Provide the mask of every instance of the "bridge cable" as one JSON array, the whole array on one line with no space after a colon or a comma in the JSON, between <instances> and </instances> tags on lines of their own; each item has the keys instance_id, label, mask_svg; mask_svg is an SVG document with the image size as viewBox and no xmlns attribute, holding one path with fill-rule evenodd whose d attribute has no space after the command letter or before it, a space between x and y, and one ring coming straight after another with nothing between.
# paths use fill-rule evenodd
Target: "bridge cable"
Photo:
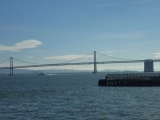
<instances>
[{"instance_id":1,"label":"bridge cable","mask_svg":"<svg viewBox=\"0 0 160 120\"><path fill-rule=\"evenodd\" d=\"M85 58L85 57L90 55L93 54L93 53L94 52L90 53L79 58L72 60L64 62L61 63L67 63L79 60L80 59Z\"/></svg>"},{"instance_id":2,"label":"bridge cable","mask_svg":"<svg viewBox=\"0 0 160 120\"><path fill-rule=\"evenodd\" d=\"M0 62L0 64L5 62L9 60L9 59L10 58L6 59Z\"/></svg>"},{"instance_id":3,"label":"bridge cable","mask_svg":"<svg viewBox=\"0 0 160 120\"><path fill-rule=\"evenodd\" d=\"M29 62L15 58L12 59L14 59L21 62L25 63L34 64L38 64L36 63Z\"/></svg>"},{"instance_id":4,"label":"bridge cable","mask_svg":"<svg viewBox=\"0 0 160 120\"><path fill-rule=\"evenodd\" d=\"M127 59L116 57L104 54L97 52L98 54L112 58L123 60L129 60L131 59Z\"/></svg>"}]
</instances>

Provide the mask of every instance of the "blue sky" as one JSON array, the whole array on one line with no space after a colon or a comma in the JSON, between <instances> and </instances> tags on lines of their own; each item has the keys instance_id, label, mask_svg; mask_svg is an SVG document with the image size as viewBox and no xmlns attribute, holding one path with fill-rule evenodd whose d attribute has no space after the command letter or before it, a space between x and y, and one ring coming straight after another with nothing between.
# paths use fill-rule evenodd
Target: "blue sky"
<instances>
[{"instance_id":1,"label":"blue sky","mask_svg":"<svg viewBox=\"0 0 160 120\"><path fill-rule=\"evenodd\" d=\"M11 56L23 60L38 63L54 63L66 61L81 57L94 51L97 51L101 53L117 57L129 59L156 59L160 58L160 33L159 35L160 27L160 1L158 0L0 0L0 61L9 58ZM121 65L100 65L98 69L126 69L143 70L143 63L139 64ZM66 66L64 67L58 67L58 69L93 69L93 66ZM8 62L3 64L0 64L0 66L8 65ZM155 69L159 70L160 66ZM21 63L14 63L18 65Z\"/></svg>"}]
</instances>

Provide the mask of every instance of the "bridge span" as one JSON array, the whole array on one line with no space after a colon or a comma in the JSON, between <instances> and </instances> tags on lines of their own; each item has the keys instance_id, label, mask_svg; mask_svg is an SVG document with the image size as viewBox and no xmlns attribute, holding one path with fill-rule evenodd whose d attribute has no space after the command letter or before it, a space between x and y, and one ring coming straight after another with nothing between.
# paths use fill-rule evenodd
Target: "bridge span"
<instances>
[{"instance_id":1,"label":"bridge span","mask_svg":"<svg viewBox=\"0 0 160 120\"><path fill-rule=\"evenodd\" d=\"M110 64L125 63L138 63L148 61L146 60L128 60L112 61L105 61L97 62L96 59L96 51L94 51L94 61L92 62L80 62L68 63L64 63L48 64L37 64L29 65L17 66L13 66L13 57L10 57L10 67L0 67L0 69L10 69L10 75L13 75L13 69L22 68L27 68L36 67L40 67L55 66L60 66L75 65L88 65L93 64L94 66L94 72L92 73L97 73L97 64ZM150 61L155 62L160 62L160 59L149 59ZM151 71L153 70L149 71L147 72L152 72L155 70ZM145 70L145 64L144 66L144 72ZM153 65L152 67L154 68Z\"/></svg>"}]
</instances>

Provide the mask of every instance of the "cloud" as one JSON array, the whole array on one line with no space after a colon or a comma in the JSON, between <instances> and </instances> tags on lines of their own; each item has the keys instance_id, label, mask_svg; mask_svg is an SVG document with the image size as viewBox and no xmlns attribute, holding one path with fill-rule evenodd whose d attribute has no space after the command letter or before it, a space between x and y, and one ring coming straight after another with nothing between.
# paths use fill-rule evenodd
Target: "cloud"
<instances>
[{"instance_id":1,"label":"cloud","mask_svg":"<svg viewBox=\"0 0 160 120\"><path fill-rule=\"evenodd\" d=\"M38 40L32 39L28 39L30 40L26 40L15 44L10 46L0 44L0 51L7 51L14 52L18 52L24 49L36 48L37 47L43 43Z\"/></svg>"},{"instance_id":2,"label":"cloud","mask_svg":"<svg viewBox=\"0 0 160 120\"><path fill-rule=\"evenodd\" d=\"M52 60L50 59L55 60L71 60L80 58L84 57L87 58L93 58L93 55L87 55L89 56L81 55L66 55L62 56L57 56L45 57L45 59Z\"/></svg>"},{"instance_id":3,"label":"cloud","mask_svg":"<svg viewBox=\"0 0 160 120\"><path fill-rule=\"evenodd\" d=\"M158 53L152 53L154 54L154 58L160 58L160 52L156 52Z\"/></svg>"}]
</instances>

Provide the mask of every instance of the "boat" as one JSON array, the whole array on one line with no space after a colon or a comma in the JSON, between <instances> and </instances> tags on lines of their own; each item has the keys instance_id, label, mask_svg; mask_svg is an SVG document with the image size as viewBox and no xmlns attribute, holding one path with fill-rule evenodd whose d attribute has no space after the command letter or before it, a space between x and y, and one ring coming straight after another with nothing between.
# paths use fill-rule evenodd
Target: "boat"
<instances>
[{"instance_id":1,"label":"boat","mask_svg":"<svg viewBox=\"0 0 160 120\"><path fill-rule=\"evenodd\" d=\"M40 73L37 75L45 75L45 73Z\"/></svg>"},{"instance_id":2,"label":"boat","mask_svg":"<svg viewBox=\"0 0 160 120\"><path fill-rule=\"evenodd\" d=\"M138 87L145 86L151 86L149 87L154 86L160 86L160 76L156 76L150 75L152 76L134 76L130 77L126 76L128 77L115 78L111 78L108 76L107 75L105 79L100 79L98 82L98 86L127 86L125 87L134 86L132 87L137 86L137 87L140 86Z\"/></svg>"}]
</instances>

